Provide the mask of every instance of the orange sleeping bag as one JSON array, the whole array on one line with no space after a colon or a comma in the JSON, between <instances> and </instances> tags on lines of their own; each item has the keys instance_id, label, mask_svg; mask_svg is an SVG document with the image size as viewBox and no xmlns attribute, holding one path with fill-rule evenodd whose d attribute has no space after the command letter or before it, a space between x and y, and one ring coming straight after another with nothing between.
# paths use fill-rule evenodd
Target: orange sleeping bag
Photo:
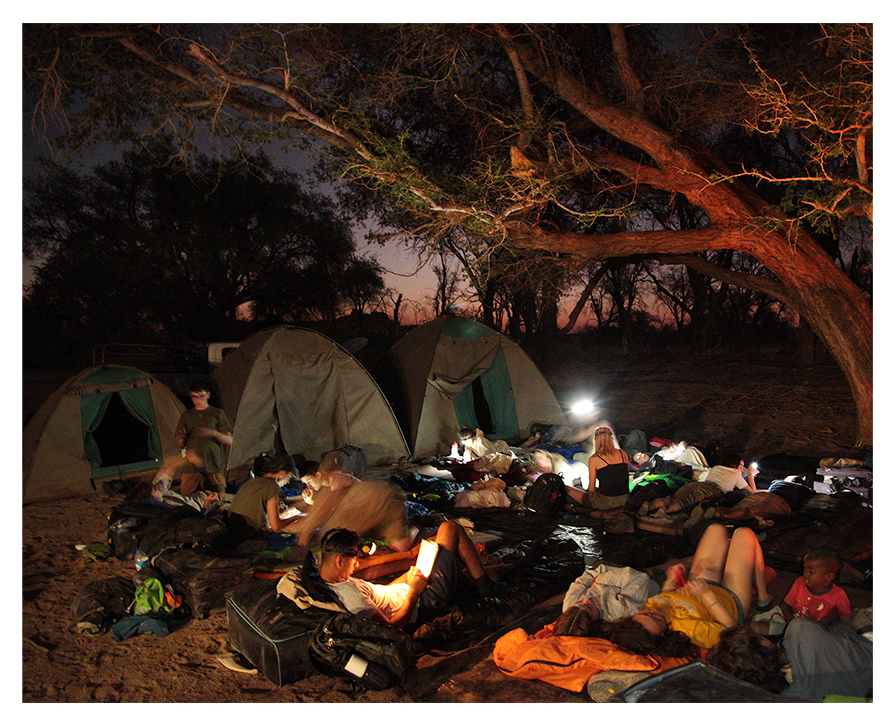
<instances>
[{"instance_id":1,"label":"orange sleeping bag","mask_svg":"<svg viewBox=\"0 0 895 726\"><path fill-rule=\"evenodd\" d=\"M536 679L570 691L581 691L593 675L604 670L631 671L657 673L687 663L691 659L636 655L623 650L605 639L573 636L552 636L541 638L530 636L520 628L507 633L496 642L493 654L494 662L504 674L521 679Z\"/></svg>"}]
</instances>

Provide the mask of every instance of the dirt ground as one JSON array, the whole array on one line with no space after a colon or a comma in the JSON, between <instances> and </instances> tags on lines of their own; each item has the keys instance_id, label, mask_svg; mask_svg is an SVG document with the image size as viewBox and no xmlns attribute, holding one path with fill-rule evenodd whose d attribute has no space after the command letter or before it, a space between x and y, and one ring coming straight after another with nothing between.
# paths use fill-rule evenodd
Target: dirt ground
<instances>
[{"instance_id":1,"label":"dirt ground","mask_svg":"<svg viewBox=\"0 0 895 726\"><path fill-rule=\"evenodd\" d=\"M114 558L99 562L86 561L74 546L105 541L108 513L120 499L97 495L58 503L27 505L22 514L22 702L27 703L121 703L410 702L408 696L396 689L358 695L344 682L321 675L279 688L261 676L236 673L221 666L215 657L227 649L226 613L218 612L203 620L194 620L163 638L143 634L117 644L109 633L93 636L74 633L69 608L77 592L90 581L132 572L130 566ZM842 375L831 365L800 372L790 365L747 365L725 360L613 362L562 354L545 371L561 401L583 394L597 399L603 415L621 432L640 427L649 436L717 440L739 445L748 458L782 452L810 456L866 455L870 449L855 449L855 415ZM48 394L54 388L38 376L30 395ZM26 377L26 410L29 391Z\"/></svg>"}]
</instances>

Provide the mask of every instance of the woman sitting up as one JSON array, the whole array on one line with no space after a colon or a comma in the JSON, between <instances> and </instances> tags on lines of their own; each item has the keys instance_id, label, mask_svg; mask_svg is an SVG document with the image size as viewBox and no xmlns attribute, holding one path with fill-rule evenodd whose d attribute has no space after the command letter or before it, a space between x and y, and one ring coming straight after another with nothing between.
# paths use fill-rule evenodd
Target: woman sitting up
<instances>
[{"instance_id":1,"label":"woman sitting up","mask_svg":"<svg viewBox=\"0 0 895 726\"><path fill-rule=\"evenodd\" d=\"M632 618L598 625L598 635L633 653L660 655L683 655L687 647L710 648L716 644L724 628L743 623L757 591L757 603L760 610L767 610L774 603L767 593L763 553L754 532L747 528L738 528L728 542L726 527L716 523L706 529L697 547L689 573L684 565L674 565L668 569L666 580L660 592L648 600L642 610Z\"/></svg>"},{"instance_id":2,"label":"woman sitting up","mask_svg":"<svg viewBox=\"0 0 895 726\"><path fill-rule=\"evenodd\" d=\"M627 502L629 491L629 459L624 450L619 447L612 430L607 426L598 426L594 432L594 452L588 460L589 480L587 491L567 485L566 490L570 497L577 503L596 510L608 510L620 508Z\"/></svg>"}]
</instances>

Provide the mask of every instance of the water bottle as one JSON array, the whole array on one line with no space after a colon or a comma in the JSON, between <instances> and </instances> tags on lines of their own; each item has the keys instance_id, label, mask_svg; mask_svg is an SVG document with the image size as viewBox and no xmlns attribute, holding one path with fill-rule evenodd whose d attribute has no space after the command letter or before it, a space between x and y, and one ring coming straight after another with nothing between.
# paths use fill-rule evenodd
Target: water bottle
<instances>
[{"instance_id":1,"label":"water bottle","mask_svg":"<svg viewBox=\"0 0 895 726\"><path fill-rule=\"evenodd\" d=\"M134 559L135 569L139 570L148 564L149 559L146 553L141 550L137 550L135 554Z\"/></svg>"},{"instance_id":2,"label":"water bottle","mask_svg":"<svg viewBox=\"0 0 895 726\"><path fill-rule=\"evenodd\" d=\"M452 444L450 458L453 459L460 459L459 447L457 442L453 442Z\"/></svg>"}]
</instances>

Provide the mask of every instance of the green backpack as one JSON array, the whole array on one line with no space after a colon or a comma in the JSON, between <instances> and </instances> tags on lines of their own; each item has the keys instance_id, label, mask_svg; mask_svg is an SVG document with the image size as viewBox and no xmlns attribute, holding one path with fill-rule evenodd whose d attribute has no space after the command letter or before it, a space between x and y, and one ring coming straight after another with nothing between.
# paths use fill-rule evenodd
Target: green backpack
<instances>
[{"instance_id":1,"label":"green backpack","mask_svg":"<svg viewBox=\"0 0 895 726\"><path fill-rule=\"evenodd\" d=\"M168 585L163 585L157 578L147 578L136 586L135 599L133 610L134 615L153 615L162 616L171 613L179 604L180 597L174 595L172 588Z\"/></svg>"}]
</instances>

